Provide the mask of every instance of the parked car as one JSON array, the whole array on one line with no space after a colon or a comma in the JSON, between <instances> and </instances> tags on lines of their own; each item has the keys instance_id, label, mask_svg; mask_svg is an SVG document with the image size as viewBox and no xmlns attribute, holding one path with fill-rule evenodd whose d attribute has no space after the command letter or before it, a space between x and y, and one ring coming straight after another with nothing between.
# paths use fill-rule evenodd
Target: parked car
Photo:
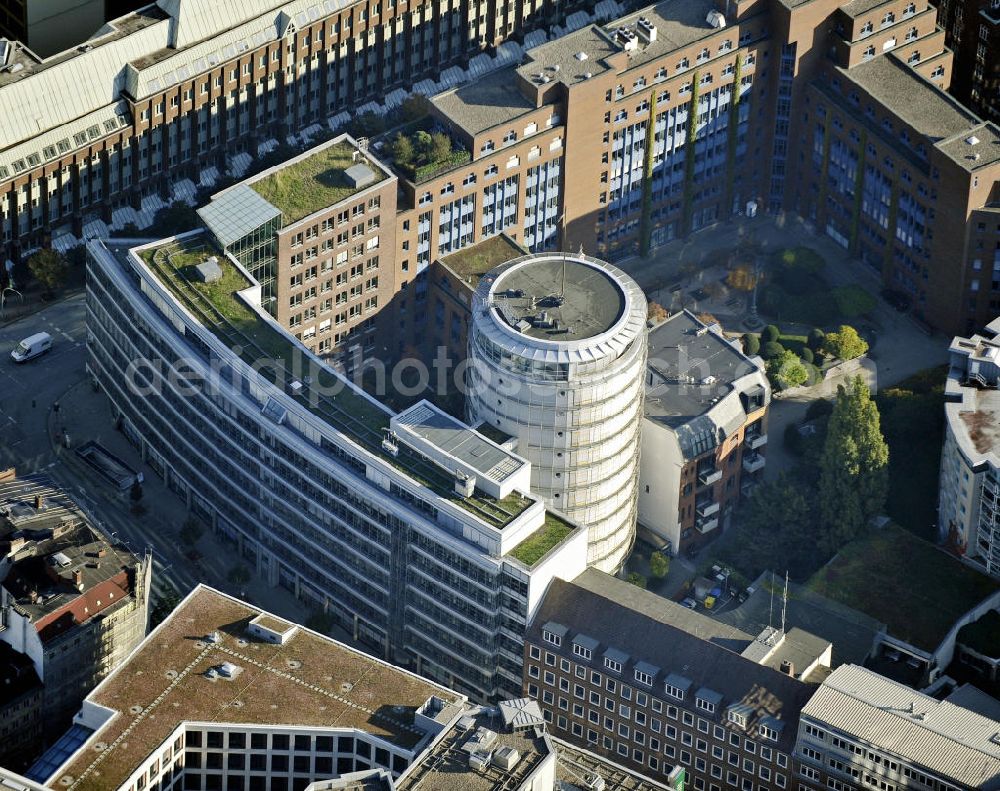
<instances>
[{"instance_id":1,"label":"parked car","mask_svg":"<svg viewBox=\"0 0 1000 791\"><path fill-rule=\"evenodd\" d=\"M38 332L20 341L16 347L12 350L11 355L12 360L16 363L22 363L35 358L50 350L52 346L52 338L50 334L46 332Z\"/></svg>"},{"instance_id":2,"label":"parked car","mask_svg":"<svg viewBox=\"0 0 1000 791\"><path fill-rule=\"evenodd\" d=\"M697 604L696 600L690 597L687 597L680 602L682 606L691 610L697 610Z\"/></svg>"}]
</instances>

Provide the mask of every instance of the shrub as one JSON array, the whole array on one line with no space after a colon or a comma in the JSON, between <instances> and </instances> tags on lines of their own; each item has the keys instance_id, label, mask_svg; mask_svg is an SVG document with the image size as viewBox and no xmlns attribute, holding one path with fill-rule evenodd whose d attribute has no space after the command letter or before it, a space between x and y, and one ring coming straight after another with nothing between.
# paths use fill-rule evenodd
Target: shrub
<instances>
[{"instance_id":1,"label":"shrub","mask_svg":"<svg viewBox=\"0 0 1000 791\"><path fill-rule=\"evenodd\" d=\"M65 258L57 251L50 249L41 249L29 257L27 264L29 270L33 276L44 288L46 292L50 293L64 284L68 275L68 266Z\"/></svg>"},{"instance_id":2,"label":"shrub","mask_svg":"<svg viewBox=\"0 0 1000 791\"><path fill-rule=\"evenodd\" d=\"M761 354L765 360L770 360L781 356L785 351L784 347L778 342L765 342L761 348Z\"/></svg>"},{"instance_id":3,"label":"shrub","mask_svg":"<svg viewBox=\"0 0 1000 791\"><path fill-rule=\"evenodd\" d=\"M637 573L633 572L627 576L627 582L641 588L645 589L647 586L647 581L645 577Z\"/></svg>"},{"instance_id":4,"label":"shrub","mask_svg":"<svg viewBox=\"0 0 1000 791\"><path fill-rule=\"evenodd\" d=\"M826 334L820 329L814 328L809 331L807 338L807 346L814 352L820 351L824 345Z\"/></svg>"},{"instance_id":5,"label":"shrub","mask_svg":"<svg viewBox=\"0 0 1000 791\"><path fill-rule=\"evenodd\" d=\"M803 362L811 364L814 362L814 353L810 348L806 347L802 349L800 356Z\"/></svg>"},{"instance_id":6,"label":"shrub","mask_svg":"<svg viewBox=\"0 0 1000 791\"><path fill-rule=\"evenodd\" d=\"M659 303L651 301L648 304L647 316L649 321L655 323L659 323L665 320L669 316L669 312Z\"/></svg>"},{"instance_id":7,"label":"shrub","mask_svg":"<svg viewBox=\"0 0 1000 791\"><path fill-rule=\"evenodd\" d=\"M784 350L781 354L769 359L767 366L767 374L773 385L781 389L785 389L804 384L808 381L809 373L806 368L795 353L789 350Z\"/></svg>"},{"instance_id":8,"label":"shrub","mask_svg":"<svg viewBox=\"0 0 1000 791\"><path fill-rule=\"evenodd\" d=\"M810 403L805 414L805 421L808 422L823 416L829 415L833 410L833 405L831 401L821 398Z\"/></svg>"},{"instance_id":9,"label":"shrub","mask_svg":"<svg viewBox=\"0 0 1000 791\"><path fill-rule=\"evenodd\" d=\"M783 434L783 443L785 448L791 453L797 456L802 454L803 450L802 445L802 438L799 432L799 425L795 423L790 423L785 428Z\"/></svg>"},{"instance_id":10,"label":"shrub","mask_svg":"<svg viewBox=\"0 0 1000 791\"><path fill-rule=\"evenodd\" d=\"M649 561L650 572L653 577L657 579L661 579L667 575L670 563L669 558L660 552L655 552L651 554Z\"/></svg>"},{"instance_id":11,"label":"shrub","mask_svg":"<svg viewBox=\"0 0 1000 791\"><path fill-rule=\"evenodd\" d=\"M760 340L754 333L745 333L742 337L742 341L745 354L752 356L758 354L760 350Z\"/></svg>"},{"instance_id":12,"label":"shrub","mask_svg":"<svg viewBox=\"0 0 1000 791\"><path fill-rule=\"evenodd\" d=\"M842 360L849 360L854 359L866 353L868 349L868 343L862 339L854 328L848 325L842 325L838 332L828 334L826 338L825 347L832 354Z\"/></svg>"},{"instance_id":13,"label":"shrub","mask_svg":"<svg viewBox=\"0 0 1000 791\"><path fill-rule=\"evenodd\" d=\"M766 344L772 342L776 342L780 335L780 331L778 327L774 325L767 325L761 334L761 341Z\"/></svg>"}]
</instances>

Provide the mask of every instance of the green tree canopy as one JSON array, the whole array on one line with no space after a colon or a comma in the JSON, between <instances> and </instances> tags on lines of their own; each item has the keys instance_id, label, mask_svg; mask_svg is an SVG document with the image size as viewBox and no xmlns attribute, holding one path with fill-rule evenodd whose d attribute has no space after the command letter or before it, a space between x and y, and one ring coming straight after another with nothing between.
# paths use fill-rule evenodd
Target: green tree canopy
<instances>
[{"instance_id":1,"label":"green tree canopy","mask_svg":"<svg viewBox=\"0 0 1000 791\"><path fill-rule=\"evenodd\" d=\"M670 562L667 556L660 552L653 552L650 556L649 562L650 570L650 574L657 579L661 579L666 576L669 570Z\"/></svg>"},{"instance_id":2,"label":"green tree canopy","mask_svg":"<svg viewBox=\"0 0 1000 791\"><path fill-rule=\"evenodd\" d=\"M805 384L808 380L808 372L802 362L792 350L784 350L778 355L771 358L767 364L767 374L772 383L782 389Z\"/></svg>"},{"instance_id":3,"label":"green tree canopy","mask_svg":"<svg viewBox=\"0 0 1000 791\"><path fill-rule=\"evenodd\" d=\"M757 486L740 515L739 547L735 549L745 558L744 568L748 568L757 573L769 569L781 572L789 571L794 579L803 580L824 561L816 545L815 527L809 504L802 492L802 484L784 473L772 480L767 480Z\"/></svg>"},{"instance_id":4,"label":"green tree canopy","mask_svg":"<svg viewBox=\"0 0 1000 791\"><path fill-rule=\"evenodd\" d=\"M756 335L748 332L744 334L742 338L744 351L748 355L752 356L758 354L760 350L760 341Z\"/></svg>"},{"instance_id":5,"label":"green tree canopy","mask_svg":"<svg viewBox=\"0 0 1000 791\"><path fill-rule=\"evenodd\" d=\"M842 325L837 332L827 333L825 340L825 349L841 360L849 360L854 359L866 353L868 349L868 343L859 336L858 332L852 327L848 325Z\"/></svg>"},{"instance_id":6,"label":"green tree canopy","mask_svg":"<svg viewBox=\"0 0 1000 791\"><path fill-rule=\"evenodd\" d=\"M42 249L31 255L28 260L27 265L33 277L39 281L47 292L51 292L65 283L68 273L68 266L65 258L56 251L51 249Z\"/></svg>"},{"instance_id":7,"label":"green tree canopy","mask_svg":"<svg viewBox=\"0 0 1000 791\"><path fill-rule=\"evenodd\" d=\"M857 376L845 386L839 386L835 403L829 419L826 439L820 459L819 504L821 533L820 540L826 551L833 553L846 543L863 535L871 519L884 510L888 488L888 471L889 451L881 430L879 412L862 377Z\"/></svg>"},{"instance_id":8,"label":"green tree canopy","mask_svg":"<svg viewBox=\"0 0 1000 791\"><path fill-rule=\"evenodd\" d=\"M395 161L398 165L405 167L409 167L413 161L415 153L413 143L408 136L398 133L395 137L392 144L392 154Z\"/></svg>"}]
</instances>

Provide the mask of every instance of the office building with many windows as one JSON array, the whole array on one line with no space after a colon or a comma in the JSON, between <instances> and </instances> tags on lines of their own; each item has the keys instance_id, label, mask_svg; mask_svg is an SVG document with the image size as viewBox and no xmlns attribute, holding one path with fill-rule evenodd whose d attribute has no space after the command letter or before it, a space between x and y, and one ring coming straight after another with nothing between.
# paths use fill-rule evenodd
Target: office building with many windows
<instances>
[{"instance_id":1,"label":"office building with many windows","mask_svg":"<svg viewBox=\"0 0 1000 791\"><path fill-rule=\"evenodd\" d=\"M745 791L796 789L793 758L799 713L830 669L832 644L796 628L784 631L771 627L756 637L619 579L590 568L571 581L554 580L532 620L525 639L525 694L537 698L551 733L664 782L680 769L686 776L686 788L708 791L736 788Z\"/></svg>"},{"instance_id":2,"label":"office building with many windows","mask_svg":"<svg viewBox=\"0 0 1000 791\"><path fill-rule=\"evenodd\" d=\"M926 695L857 665L843 665L832 672L801 711L795 755L800 762L797 787L805 791L824 789L843 791L859 788L930 788L945 791L1000 789L1000 744L997 721L962 706Z\"/></svg>"},{"instance_id":3,"label":"office building with many windows","mask_svg":"<svg viewBox=\"0 0 1000 791\"><path fill-rule=\"evenodd\" d=\"M1000 376L1000 318L986 327L983 335L975 334L968 338L954 337L949 350L950 366L945 392L945 434L942 452L938 514L941 536L974 567L1000 578L1000 436L1000 394L997 390Z\"/></svg>"},{"instance_id":4,"label":"office building with many windows","mask_svg":"<svg viewBox=\"0 0 1000 791\"><path fill-rule=\"evenodd\" d=\"M586 566L587 532L549 509L531 489L530 463L424 401L397 415L326 366L260 308L260 288L237 259L216 246L207 231L198 232L132 249L95 242L89 246L88 295L88 368L96 384L107 394L123 431L140 449L144 458L189 505L191 510L234 543L234 551L273 585L284 586L309 605L328 614L378 654L483 699L520 688L523 627L553 575L574 575Z\"/></svg>"}]
</instances>

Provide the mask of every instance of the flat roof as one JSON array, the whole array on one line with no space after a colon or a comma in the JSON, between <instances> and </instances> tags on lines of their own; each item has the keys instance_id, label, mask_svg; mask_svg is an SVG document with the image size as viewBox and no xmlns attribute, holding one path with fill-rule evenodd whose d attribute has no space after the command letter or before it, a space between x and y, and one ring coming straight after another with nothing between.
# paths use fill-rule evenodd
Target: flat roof
<instances>
[{"instance_id":1,"label":"flat roof","mask_svg":"<svg viewBox=\"0 0 1000 791\"><path fill-rule=\"evenodd\" d=\"M842 548L835 558L812 576L807 585L810 590L859 610L886 624L889 635L927 652L935 652L957 620L1000 587L1000 583L976 571L944 551L893 523L889 523Z\"/></svg>"},{"instance_id":2,"label":"flat roof","mask_svg":"<svg viewBox=\"0 0 1000 791\"><path fill-rule=\"evenodd\" d=\"M249 186L282 213L286 226L320 210L334 205L387 178L388 173L344 135L260 174L247 182ZM368 162L375 179L361 187L355 187L345 172L361 160L355 157L362 157Z\"/></svg>"},{"instance_id":3,"label":"flat roof","mask_svg":"<svg viewBox=\"0 0 1000 791\"><path fill-rule=\"evenodd\" d=\"M449 254L439 259L439 263L443 265L464 281L474 290L478 284L480 278L495 267L526 254L526 250L503 232Z\"/></svg>"},{"instance_id":4,"label":"flat roof","mask_svg":"<svg viewBox=\"0 0 1000 791\"><path fill-rule=\"evenodd\" d=\"M212 197L209 203L197 209L197 213L202 221L223 247L227 247L269 222L282 217L282 211L267 200L256 190L244 183L240 183Z\"/></svg>"},{"instance_id":5,"label":"flat roof","mask_svg":"<svg viewBox=\"0 0 1000 791\"><path fill-rule=\"evenodd\" d=\"M994 720L1000 723L1000 700L990 695L971 684L965 683L958 687L943 700Z\"/></svg>"},{"instance_id":6,"label":"flat roof","mask_svg":"<svg viewBox=\"0 0 1000 791\"><path fill-rule=\"evenodd\" d=\"M476 431L426 402L421 402L394 416L392 426L402 426L469 466L487 478L500 482L505 480L522 468L526 463L523 459L491 442Z\"/></svg>"},{"instance_id":7,"label":"flat roof","mask_svg":"<svg viewBox=\"0 0 1000 791\"><path fill-rule=\"evenodd\" d=\"M596 25L589 25L581 30L561 36L526 52L528 60L515 70L533 85L540 86L548 82L559 81L569 86L585 80L592 76L609 70L607 58L621 52L621 47L612 42L604 31Z\"/></svg>"},{"instance_id":8,"label":"flat roof","mask_svg":"<svg viewBox=\"0 0 1000 791\"><path fill-rule=\"evenodd\" d=\"M981 124L980 120L971 112L891 54L876 56L849 69L837 68L841 75L847 80L857 85L908 125L934 142L970 131Z\"/></svg>"},{"instance_id":9,"label":"flat roof","mask_svg":"<svg viewBox=\"0 0 1000 791\"><path fill-rule=\"evenodd\" d=\"M671 787L617 764L610 760L555 738L550 738L557 754L556 777L560 791L588 791L589 787L585 778L597 776L604 780L604 791L667 791Z\"/></svg>"},{"instance_id":10,"label":"flat roof","mask_svg":"<svg viewBox=\"0 0 1000 791\"><path fill-rule=\"evenodd\" d=\"M972 445L979 453L999 455L1000 443L1000 391L993 389L982 390L973 388L971 400L974 406L972 410L959 409L959 416L966 429L966 433Z\"/></svg>"},{"instance_id":11,"label":"flat roof","mask_svg":"<svg viewBox=\"0 0 1000 791\"><path fill-rule=\"evenodd\" d=\"M652 383L648 384L644 408L645 415L667 425L678 426L711 410L723 396L732 391L734 381L760 370L756 364L724 337L713 331L686 309L671 316L649 331L648 338L648 367L652 376Z\"/></svg>"},{"instance_id":12,"label":"flat roof","mask_svg":"<svg viewBox=\"0 0 1000 791\"><path fill-rule=\"evenodd\" d=\"M239 357L252 366L264 358L274 359L275 365L265 367L263 372L276 387L287 393L293 381L300 383L300 403L363 448L399 469L440 497L460 506L493 527L502 528L532 505L535 500L529 493L514 493L499 501L477 490L471 497L462 497L455 492L453 475L442 470L431 460L404 445L394 456L381 446L392 415L389 409L363 393L339 373L317 361L313 374L317 388L302 380L302 362L308 362L304 348L289 334L235 296L236 292L250 287L251 283L211 241L205 232L144 247L138 253L151 272L198 321L230 349L239 349ZM191 276L190 268L211 255L216 256L223 271L222 279L210 284L200 282ZM284 415L279 405L277 415Z\"/></svg>"},{"instance_id":13,"label":"flat roof","mask_svg":"<svg viewBox=\"0 0 1000 791\"><path fill-rule=\"evenodd\" d=\"M534 728L505 733L502 720L491 708L483 708L469 715L472 720L468 729L461 726L454 727L427 752L422 755L418 764L396 782L396 791L498 791L520 787L528 777L551 752L548 740L543 731L535 733ZM469 752L464 748L480 729L486 729L496 734L496 739L489 748L494 754L504 747L518 751L519 759L510 770L480 772L469 767Z\"/></svg>"},{"instance_id":14,"label":"flat roof","mask_svg":"<svg viewBox=\"0 0 1000 791\"><path fill-rule=\"evenodd\" d=\"M657 30L657 40L646 45L640 38L638 49L629 53L629 67L637 66L679 49L708 36L725 31L725 28L715 28L707 22L709 12L718 10L715 0L663 0L655 4L613 21L605 29L610 36L619 26L634 27L640 17L645 17Z\"/></svg>"},{"instance_id":15,"label":"flat roof","mask_svg":"<svg viewBox=\"0 0 1000 791\"><path fill-rule=\"evenodd\" d=\"M507 324L529 337L552 341L576 341L602 334L612 328L622 316L626 302L624 288L608 271L565 254L534 257L499 274L491 287L495 309ZM547 314L548 323L540 321L543 313ZM559 327L553 327L551 322L557 322Z\"/></svg>"},{"instance_id":16,"label":"flat roof","mask_svg":"<svg viewBox=\"0 0 1000 791\"><path fill-rule=\"evenodd\" d=\"M430 101L450 122L471 136L508 122L537 108L518 90L515 69L511 67L486 74L472 82L432 97Z\"/></svg>"},{"instance_id":17,"label":"flat roof","mask_svg":"<svg viewBox=\"0 0 1000 791\"><path fill-rule=\"evenodd\" d=\"M852 18L868 12L885 4L885 0L852 0L839 8L843 11L843 12Z\"/></svg>"},{"instance_id":18,"label":"flat roof","mask_svg":"<svg viewBox=\"0 0 1000 791\"><path fill-rule=\"evenodd\" d=\"M456 705L464 699L458 694L300 626L282 645L265 642L248 633L247 626L262 610L200 584L86 700L111 709L115 713L90 740L106 745L100 752L86 747L56 776L49 778L49 785L65 785L64 777L73 778L68 787L82 791L115 788L183 722L214 722L252 725L301 726L359 729L410 750L425 734L413 725L415 711L433 695ZM205 672L227 661L242 669L235 680L206 677ZM216 631L218 643L204 639Z\"/></svg>"},{"instance_id":19,"label":"flat roof","mask_svg":"<svg viewBox=\"0 0 1000 791\"><path fill-rule=\"evenodd\" d=\"M945 701L939 701L860 666L846 665L834 671L805 706L802 713L898 756L907 762L958 782L968 788L995 788L1000 772L1000 742L993 741L999 729L996 721Z\"/></svg>"}]
</instances>

